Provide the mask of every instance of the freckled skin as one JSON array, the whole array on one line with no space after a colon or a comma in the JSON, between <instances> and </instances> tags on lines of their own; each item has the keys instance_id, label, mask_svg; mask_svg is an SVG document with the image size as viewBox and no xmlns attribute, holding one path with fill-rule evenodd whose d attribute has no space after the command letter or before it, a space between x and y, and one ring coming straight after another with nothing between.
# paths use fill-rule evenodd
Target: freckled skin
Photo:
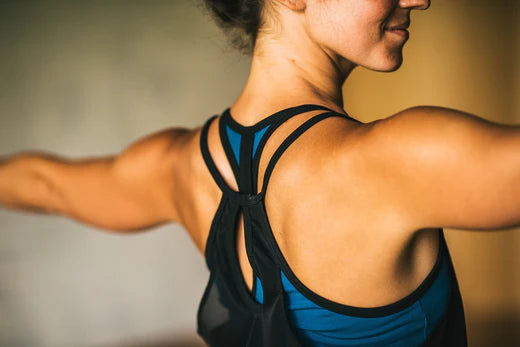
<instances>
[{"instance_id":1,"label":"freckled skin","mask_svg":"<svg viewBox=\"0 0 520 347\"><path fill-rule=\"evenodd\" d=\"M402 50L405 40L384 31L385 26L409 21L410 8L399 7L399 1L393 0L342 0L320 1L307 1L306 15L307 19L306 24L309 35L324 48L356 64L376 71L393 71L399 68L402 62ZM427 6L424 2L422 6Z\"/></svg>"}]
</instances>

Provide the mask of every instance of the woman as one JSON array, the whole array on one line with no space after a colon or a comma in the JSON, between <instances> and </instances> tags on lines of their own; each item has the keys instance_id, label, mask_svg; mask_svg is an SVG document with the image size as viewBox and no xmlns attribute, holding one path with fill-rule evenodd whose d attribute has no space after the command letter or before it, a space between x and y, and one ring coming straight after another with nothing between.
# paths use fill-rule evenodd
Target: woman
<instances>
[{"instance_id":1,"label":"woman","mask_svg":"<svg viewBox=\"0 0 520 347\"><path fill-rule=\"evenodd\" d=\"M225 112L197 129L168 129L135 142L119 155L97 159L68 161L49 154L24 153L4 159L0 165L0 202L6 207L57 213L109 230L140 230L171 221L183 225L207 260L211 275L198 314L199 332L208 344L219 346L295 346L299 345L362 346L466 345L463 306L442 228L481 230L520 226L520 127L495 124L461 111L432 107L414 107L366 125L348 116L343 109L342 86L351 71L359 65L378 71L394 71L400 67L412 9L427 9L429 0L316 0L206 1L220 23L231 30L240 29L250 37L253 59L249 79L241 95Z\"/></svg>"}]
</instances>

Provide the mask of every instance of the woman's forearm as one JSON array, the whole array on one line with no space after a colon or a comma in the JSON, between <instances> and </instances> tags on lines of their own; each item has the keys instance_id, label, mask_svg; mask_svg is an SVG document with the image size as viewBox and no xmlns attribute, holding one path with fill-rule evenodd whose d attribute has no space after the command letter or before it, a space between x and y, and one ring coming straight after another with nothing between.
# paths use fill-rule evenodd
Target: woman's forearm
<instances>
[{"instance_id":1,"label":"woman's forearm","mask_svg":"<svg viewBox=\"0 0 520 347\"><path fill-rule=\"evenodd\" d=\"M25 152L5 157L0 157L0 207L34 212L47 213L51 213L53 209L52 197L50 184L45 178L43 173L46 164L48 165L50 155L45 153L33 152Z\"/></svg>"}]
</instances>

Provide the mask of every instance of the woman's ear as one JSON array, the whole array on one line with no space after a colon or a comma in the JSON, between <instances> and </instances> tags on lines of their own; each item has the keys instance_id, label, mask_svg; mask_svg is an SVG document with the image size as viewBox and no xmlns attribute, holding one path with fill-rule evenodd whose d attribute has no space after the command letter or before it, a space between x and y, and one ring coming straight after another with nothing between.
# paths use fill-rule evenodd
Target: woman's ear
<instances>
[{"instance_id":1,"label":"woman's ear","mask_svg":"<svg viewBox=\"0 0 520 347\"><path fill-rule=\"evenodd\" d=\"M273 0L292 10L299 11L301 11L305 9L306 7L306 0Z\"/></svg>"}]
</instances>

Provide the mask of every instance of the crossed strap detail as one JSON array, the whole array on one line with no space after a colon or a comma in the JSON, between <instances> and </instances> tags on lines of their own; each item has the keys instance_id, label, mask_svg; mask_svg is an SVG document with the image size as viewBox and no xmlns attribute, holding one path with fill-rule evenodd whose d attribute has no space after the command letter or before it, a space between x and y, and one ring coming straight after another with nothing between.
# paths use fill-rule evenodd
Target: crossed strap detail
<instances>
[{"instance_id":1,"label":"crossed strap detail","mask_svg":"<svg viewBox=\"0 0 520 347\"><path fill-rule=\"evenodd\" d=\"M214 114L204 125L201 132L200 145L204 160L213 178L223 193L231 196L235 195L241 205L252 205L262 201L270 178L276 164L283 154L296 139L312 126L322 120L334 116L338 116L353 119L346 115L333 111L324 106L311 104L305 104L282 110L264 119L253 126L245 127L234 121L229 112L229 108L224 111L220 120L219 133L221 142L238 184L239 191L234 191L225 182L210 154L207 140L209 127L218 116ZM311 110L325 110L328 111L314 116L303 123L288 135L276 150L270 159L264 174L260 192L256 193L260 157L267 141L273 132L285 121L291 117ZM232 147L226 126L241 134L240 153L238 158ZM258 132L264 130L259 141L255 137ZM253 143L257 140L256 152L253 153Z\"/></svg>"}]
</instances>

